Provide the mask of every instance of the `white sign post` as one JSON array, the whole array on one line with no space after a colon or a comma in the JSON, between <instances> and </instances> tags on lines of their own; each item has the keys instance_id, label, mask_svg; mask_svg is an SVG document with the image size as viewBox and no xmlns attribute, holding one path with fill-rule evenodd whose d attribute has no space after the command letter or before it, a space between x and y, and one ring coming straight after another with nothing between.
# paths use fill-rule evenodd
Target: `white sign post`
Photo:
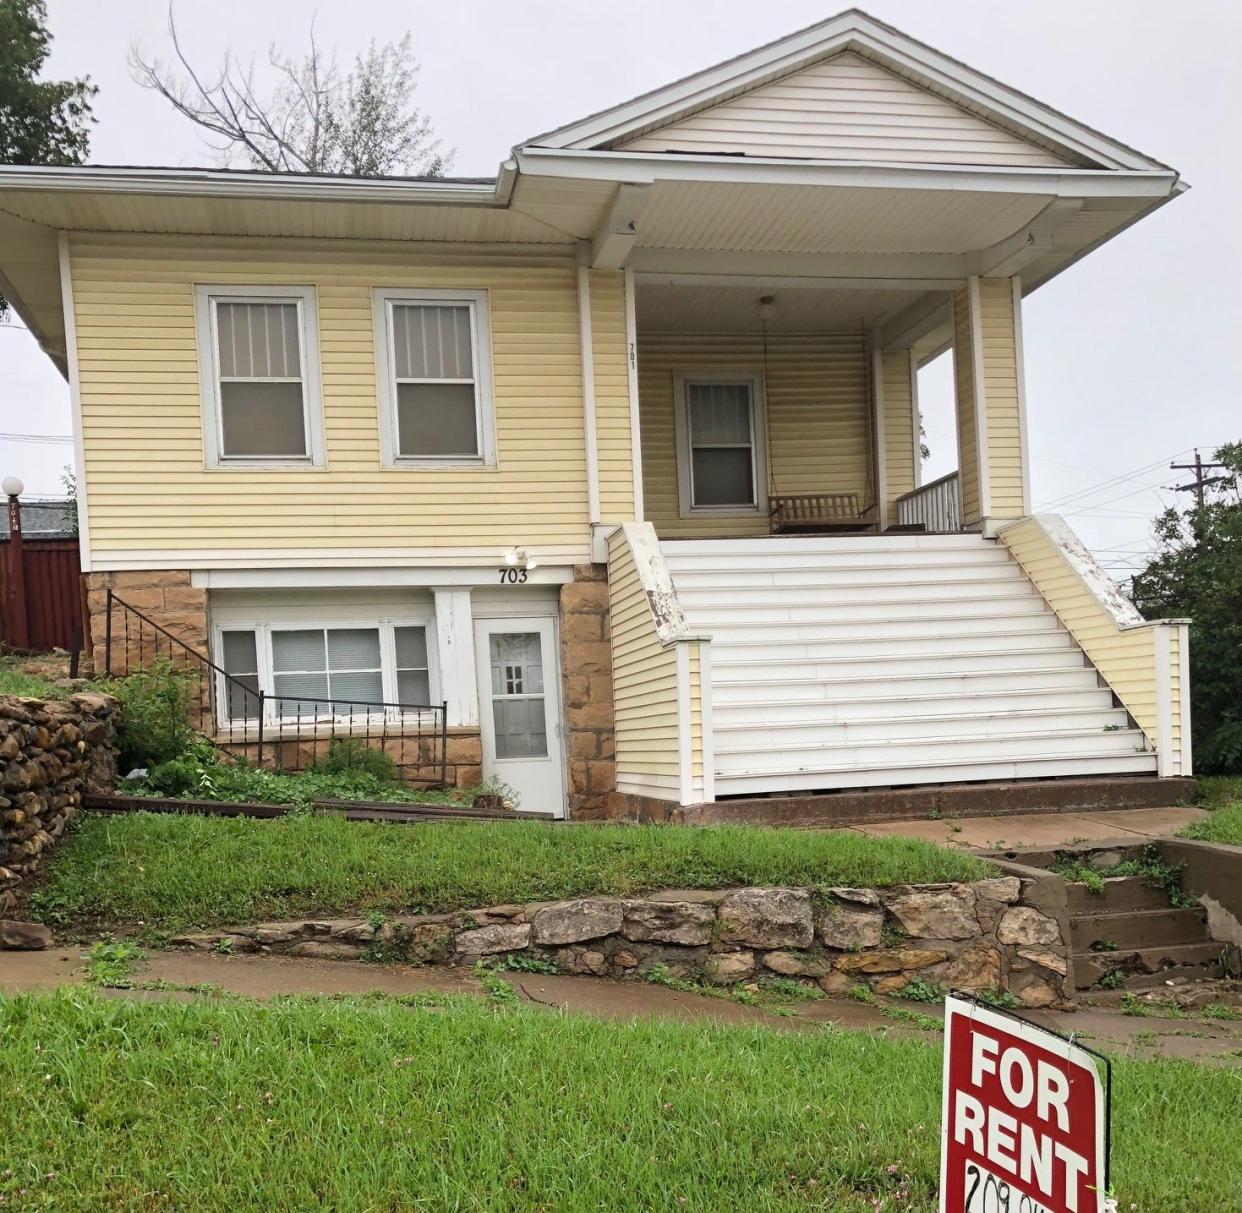
<instances>
[{"instance_id":1,"label":"white sign post","mask_svg":"<svg viewBox=\"0 0 1242 1213\"><path fill-rule=\"evenodd\" d=\"M1106 1150L1107 1115L1104 1088L1092 1054L1059 1036L1027 1022L951 995L946 1001L940 1196L940 1213L1108 1213Z\"/></svg>"}]
</instances>

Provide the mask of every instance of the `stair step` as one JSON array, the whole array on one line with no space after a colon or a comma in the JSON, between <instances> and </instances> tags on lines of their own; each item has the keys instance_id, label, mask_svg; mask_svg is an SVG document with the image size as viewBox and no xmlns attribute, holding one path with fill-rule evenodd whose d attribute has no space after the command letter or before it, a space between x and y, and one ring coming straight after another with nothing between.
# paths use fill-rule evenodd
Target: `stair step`
<instances>
[{"instance_id":1,"label":"stair step","mask_svg":"<svg viewBox=\"0 0 1242 1213\"><path fill-rule=\"evenodd\" d=\"M984 549L1005 556L1005 552L995 542L975 533L962 532L949 535L934 535L915 533L904 535L769 536L733 539L686 539L661 541L661 549L667 558L698 555L735 557L771 554L775 552L829 556L852 552L904 552L918 550L932 550L945 553L960 549Z\"/></svg>"},{"instance_id":2,"label":"stair step","mask_svg":"<svg viewBox=\"0 0 1242 1213\"><path fill-rule=\"evenodd\" d=\"M1016 652L1056 651L1080 654L1069 634L1061 630L996 631L980 628L971 635L959 636L910 635L900 638L885 637L867 638L857 636L818 640L756 639L750 642L728 642L713 646L713 659L726 666L747 659L796 661L871 659L902 660L931 656L943 662L975 656L979 650L970 643L975 642L986 651Z\"/></svg>"},{"instance_id":3,"label":"stair step","mask_svg":"<svg viewBox=\"0 0 1242 1213\"><path fill-rule=\"evenodd\" d=\"M988 693L975 691L960 683L951 690L930 694L902 693L905 682L888 682L870 687L874 694L864 697L856 695L843 700L836 686L810 683L806 689L816 691L816 696L790 693L796 688L785 686L774 688L773 697L759 697L752 686L748 695L718 694L713 688L713 716L716 730L745 726L748 722L781 725L813 720L825 724L892 719L938 719L956 706L958 715L984 716L1005 715L1040 709L1064 711L1093 710L1107 712L1114 710L1111 692L1095 684L1093 677L1090 685L1015 689Z\"/></svg>"},{"instance_id":4,"label":"stair step","mask_svg":"<svg viewBox=\"0 0 1242 1213\"><path fill-rule=\"evenodd\" d=\"M1166 890L1147 883L1140 876L1105 878L1103 893L1095 893L1088 885L1072 882L1067 885L1067 907L1071 917L1114 914L1169 908L1169 900Z\"/></svg>"},{"instance_id":5,"label":"stair step","mask_svg":"<svg viewBox=\"0 0 1242 1213\"><path fill-rule=\"evenodd\" d=\"M947 762L925 753L922 763L878 763L878 758L868 765L830 771L788 771L728 775L717 773L715 788L717 797L769 795L775 793L802 793L848 789L889 788L962 782L1042 780L1066 777L1087 778L1110 776L1154 775L1157 768L1155 753L1087 755L1056 752L1019 759L995 758Z\"/></svg>"},{"instance_id":6,"label":"stair step","mask_svg":"<svg viewBox=\"0 0 1242 1213\"><path fill-rule=\"evenodd\" d=\"M939 668L920 673L857 674L837 672L830 683L821 677L801 676L795 671L782 670L780 680L769 683L735 676L738 668L727 677L713 661L713 703L717 705L778 702L784 703L861 701L969 695L1049 694L1064 691L1104 691L1094 670L1078 662L1049 668L1025 667L954 672ZM766 684L772 690L760 692Z\"/></svg>"},{"instance_id":7,"label":"stair step","mask_svg":"<svg viewBox=\"0 0 1242 1213\"><path fill-rule=\"evenodd\" d=\"M974 564L940 566L932 565L916 568L897 564L879 568L865 569L824 566L808 568L784 568L743 571L737 567L726 565L716 568L679 569L670 565L674 581L678 588L715 588L727 592L740 588L848 589L862 595L878 588L906 587L911 590L940 585L952 585L957 594L969 589L999 585L1006 582L1030 586L1017 564L989 566Z\"/></svg>"},{"instance_id":8,"label":"stair step","mask_svg":"<svg viewBox=\"0 0 1242 1213\"><path fill-rule=\"evenodd\" d=\"M715 620L691 613L687 616L692 631L711 631L713 643L719 650L747 646L757 634L762 634L765 644L799 644L819 642L848 646L879 640L895 641L903 645L931 640L961 643L980 636L1034 636L1061 631L1059 621L1050 612L949 619L837 619L833 617L792 620L773 620L759 624L731 618L720 612Z\"/></svg>"},{"instance_id":9,"label":"stair step","mask_svg":"<svg viewBox=\"0 0 1242 1213\"><path fill-rule=\"evenodd\" d=\"M721 586L698 586L692 579L678 574L676 585L679 599L687 614L698 614L718 608L732 612L755 612L747 618L763 619L763 612L812 610L818 613L830 612L834 618L885 616L918 617L923 610L946 614L1005 613L1022 610L1037 613L1049 609L1027 581L1007 578L977 586L952 584L945 586L922 584L916 596L911 594L907 584L870 588L862 596L854 586L841 591L822 589L816 593L800 586L779 588L736 584L728 591L726 603L721 601Z\"/></svg>"},{"instance_id":10,"label":"stair step","mask_svg":"<svg viewBox=\"0 0 1242 1213\"><path fill-rule=\"evenodd\" d=\"M1067 669L1086 670L1082 653L1073 647L1055 649L985 648L973 653L955 655L951 663L936 654L911 655L891 652L881 655L838 656L811 661L803 657L767 657L712 654L713 686L734 682L783 684L787 681L835 682L855 678L885 678L892 680L931 675L943 677L948 673L983 672L1005 674L1016 668Z\"/></svg>"},{"instance_id":11,"label":"stair step","mask_svg":"<svg viewBox=\"0 0 1242 1213\"><path fill-rule=\"evenodd\" d=\"M755 748L757 743L763 749L787 749L882 742L896 746L913 741L937 745L974 736L994 740L1041 735L1096 732L1102 735L1128 731L1128 717L1123 709L1092 707L1071 712L1058 707L1028 707L1002 712L960 711L931 714L902 713L891 708L888 715L870 719L831 720L806 715L797 720L775 721L758 713L744 723L715 718L716 756Z\"/></svg>"},{"instance_id":12,"label":"stair step","mask_svg":"<svg viewBox=\"0 0 1242 1213\"><path fill-rule=\"evenodd\" d=\"M1141 981L1147 977L1150 985L1169 978L1171 970L1195 969L1200 977L1223 976L1222 957L1228 950L1220 941L1190 944L1169 944L1105 953L1074 953L1074 975L1077 988L1086 989L1096 985L1109 973L1119 969L1129 977Z\"/></svg>"},{"instance_id":13,"label":"stair step","mask_svg":"<svg viewBox=\"0 0 1242 1213\"><path fill-rule=\"evenodd\" d=\"M1206 911L1200 907L1177 908L1166 905L1162 908L1078 915L1071 917L1071 939L1075 952L1091 952L1093 943L1110 942L1116 945L1115 951L1181 944L1196 944L1208 941ZM1107 957L1107 952L1095 953Z\"/></svg>"}]
</instances>

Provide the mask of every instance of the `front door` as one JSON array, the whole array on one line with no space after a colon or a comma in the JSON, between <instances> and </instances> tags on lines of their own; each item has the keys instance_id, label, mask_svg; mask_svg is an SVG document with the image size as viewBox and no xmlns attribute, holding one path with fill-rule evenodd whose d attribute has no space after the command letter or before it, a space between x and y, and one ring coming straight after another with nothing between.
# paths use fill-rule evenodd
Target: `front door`
<instances>
[{"instance_id":1,"label":"front door","mask_svg":"<svg viewBox=\"0 0 1242 1213\"><path fill-rule=\"evenodd\" d=\"M517 791L519 810L550 812L563 817L565 806L564 769L561 741L561 706L554 620L546 618L476 620L475 631L484 775L501 781Z\"/></svg>"}]
</instances>

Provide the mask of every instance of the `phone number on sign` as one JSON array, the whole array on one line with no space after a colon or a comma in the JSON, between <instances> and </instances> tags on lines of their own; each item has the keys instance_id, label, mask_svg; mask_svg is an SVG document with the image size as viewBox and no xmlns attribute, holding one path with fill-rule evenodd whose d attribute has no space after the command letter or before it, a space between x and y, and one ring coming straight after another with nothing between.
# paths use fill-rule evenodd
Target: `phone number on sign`
<instances>
[{"instance_id":1,"label":"phone number on sign","mask_svg":"<svg viewBox=\"0 0 1242 1213\"><path fill-rule=\"evenodd\" d=\"M1001 1179L974 1163L967 1163L965 1168L966 1180L966 1200L963 1213L1051 1213L1042 1203L1012 1187L1008 1181Z\"/></svg>"}]
</instances>

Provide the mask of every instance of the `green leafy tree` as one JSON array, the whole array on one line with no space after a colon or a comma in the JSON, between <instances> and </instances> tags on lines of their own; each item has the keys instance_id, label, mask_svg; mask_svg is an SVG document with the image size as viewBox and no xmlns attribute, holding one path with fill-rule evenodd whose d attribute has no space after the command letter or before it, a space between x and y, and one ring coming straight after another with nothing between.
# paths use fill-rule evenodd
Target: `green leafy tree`
<instances>
[{"instance_id":1,"label":"green leafy tree","mask_svg":"<svg viewBox=\"0 0 1242 1213\"><path fill-rule=\"evenodd\" d=\"M50 51L51 36L46 27L47 16L45 0L0 0L0 164L65 165L83 163L88 151L92 100L98 91L88 78L47 82L38 78ZM6 319L8 304L0 297L0 320Z\"/></svg>"},{"instance_id":2,"label":"green leafy tree","mask_svg":"<svg viewBox=\"0 0 1242 1213\"><path fill-rule=\"evenodd\" d=\"M87 77L72 80L48 81L38 79L50 51L51 36L46 27L47 14L45 0L0 0L0 163L62 165L83 163L88 151L92 101L98 90Z\"/></svg>"},{"instance_id":3,"label":"green leafy tree","mask_svg":"<svg viewBox=\"0 0 1242 1213\"><path fill-rule=\"evenodd\" d=\"M1242 771L1242 497L1239 492L1239 479L1242 475L1242 443L1230 443L1214 451L1213 461L1225 465L1225 478L1205 491L1204 504L1185 510L1168 509L1154 522L1158 554L1133 581L1133 601L1146 618L1191 617L1190 638L1191 699L1196 766L1205 772Z\"/></svg>"}]
</instances>

